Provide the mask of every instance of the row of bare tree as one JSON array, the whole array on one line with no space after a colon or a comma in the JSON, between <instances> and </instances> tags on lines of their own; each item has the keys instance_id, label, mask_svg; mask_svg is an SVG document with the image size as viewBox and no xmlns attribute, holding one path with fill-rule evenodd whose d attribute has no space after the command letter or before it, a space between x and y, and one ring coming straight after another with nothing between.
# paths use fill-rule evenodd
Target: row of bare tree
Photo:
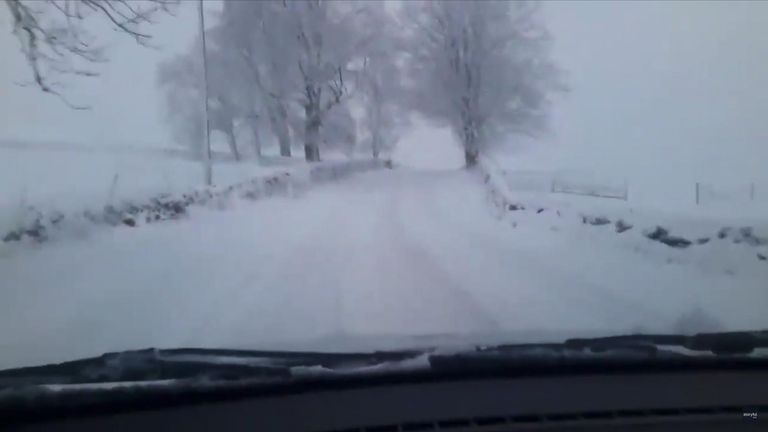
<instances>
[{"instance_id":1,"label":"row of bare tree","mask_svg":"<svg viewBox=\"0 0 768 432\"><path fill-rule=\"evenodd\" d=\"M412 1L399 3L314 0L295 1L277 0L269 1L226 1L212 26L206 29L208 90L203 81L202 43L198 40L187 52L160 65L157 79L165 95L169 121L179 141L197 151L203 150L205 94L208 98L210 128L225 139L235 160L245 151L260 157L263 145L274 142L283 156L290 156L294 144L302 144L307 162L320 161L320 149L340 149L348 153L365 148L376 158L395 144L414 112L450 127L464 148L467 167L476 164L480 151L517 133L533 134L545 129L552 94L563 89L558 70L550 57L550 40L538 4L520 1ZM5 0L14 20L14 28L37 84L44 92L57 93L47 76L58 73L93 74L90 70L76 68L70 60L100 61L80 23L89 12L111 21L117 29L143 42L149 36L140 30L159 11L167 11L177 0L152 0L138 3L131 0ZM54 27L47 18L57 14L63 19Z\"/></svg>"}]
</instances>

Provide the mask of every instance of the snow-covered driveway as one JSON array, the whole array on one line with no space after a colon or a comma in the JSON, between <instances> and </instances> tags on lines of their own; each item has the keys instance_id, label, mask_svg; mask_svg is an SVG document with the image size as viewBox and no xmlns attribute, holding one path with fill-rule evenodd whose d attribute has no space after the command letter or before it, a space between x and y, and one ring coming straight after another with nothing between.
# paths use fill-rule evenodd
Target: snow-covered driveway
<instances>
[{"instance_id":1,"label":"snow-covered driveway","mask_svg":"<svg viewBox=\"0 0 768 432\"><path fill-rule=\"evenodd\" d=\"M393 348L402 336L453 335L501 340L549 335L626 332L630 330L673 331L681 316L700 308L725 329L768 327L768 268L738 275L710 272L693 264L671 264L651 258L611 236L596 236L583 226L554 228L535 225L514 227L495 218L480 181L465 171L419 171L396 169L366 173L309 190L301 196L240 203L226 211L197 209L188 220L99 231L82 240L60 241L0 258L0 368L71 359L115 350L178 346L331 349Z\"/></svg>"}]
</instances>

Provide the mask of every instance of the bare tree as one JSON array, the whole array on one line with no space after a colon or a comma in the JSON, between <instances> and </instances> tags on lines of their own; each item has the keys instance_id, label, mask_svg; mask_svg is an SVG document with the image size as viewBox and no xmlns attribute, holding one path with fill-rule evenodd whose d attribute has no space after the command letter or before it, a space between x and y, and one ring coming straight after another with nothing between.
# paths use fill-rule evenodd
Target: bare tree
<instances>
[{"instance_id":1,"label":"bare tree","mask_svg":"<svg viewBox=\"0 0 768 432\"><path fill-rule=\"evenodd\" d=\"M56 95L73 108L82 109L87 107L72 104L59 92L63 85L56 77L60 75L72 75L90 77L98 75L91 65L107 61L102 47L98 45L98 38L88 31L86 23L90 17L106 20L118 31L133 38L140 45L147 45L152 36L142 30L143 25L152 23L155 15L161 12L170 12L172 7L180 0L147 0L140 2L129 0L5 0L13 21L13 33L19 41L22 52L30 67L35 85L44 92Z\"/></svg>"},{"instance_id":2,"label":"bare tree","mask_svg":"<svg viewBox=\"0 0 768 432\"><path fill-rule=\"evenodd\" d=\"M274 1L268 2L254 1L256 2L228 2L224 4L220 22L211 32L221 50L240 60L239 67L244 68L250 82L256 87L259 102L269 122L271 131L277 139L282 156L291 156L291 138L289 126L289 104L296 87L295 57L292 53L287 30L290 20L286 3Z\"/></svg>"},{"instance_id":3,"label":"bare tree","mask_svg":"<svg viewBox=\"0 0 768 432\"><path fill-rule=\"evenodd\" d=\"M327 117L347 99L354 86L350 81L348 66L360 56L361 47L366 43L365 33L353 24L368 5L318 0L301 1L239 2L225 3L220 22L215 30L221 50L237 53L250 71L250 81L255 83L273 132L280 143L281 154L290 156L290 135L303 138L306 160L316 161L320 160L320 145L329 134L324 135L322 130ZM351 123L343 111L335 115L333 128L338 132L338 126ZM293 126L300 117L303 126L299 129Z\"/></svg>"},{"instance_id":4,"label":"bare tree","mask_svg":"<svg viewBox=\"0 0 768 432\"><path fill-rule=\"evenodd\" d=\"M550 38L539 16L538 4L526 2L494 1L430 1L426 2L407 2L404 7L405 15L410 20L411 42L409 48L409 59L415 106L426 116L448 123L463 145L467 167L475 166L480 151L500 136L512 133L532 134L542 130L546 124L551 92L562 89L558 79L558 71L549 57Z\"/></svg>"},{"instance_id":5,"label":"bare tree","mask_svg":"<svg viewBox=\"0 0 768 432\"><path fill-rule=\"evenodd\" d=\"M165 98L166 117L176 140L180 143L189 148L200 157L204 158L205 144L204 113L203 109L204 93L202 78L202 65L199 58L183 53L160 64L158 71L158 84L164 92Z\"/></svg>"},{"instance_id":6,"label":"bare tree","mask_svg":"<svg viewBox=\"0 0 768 432\"><path fill-rule=\"evenodd\" d=\"M362 123L369 136L368 141L374 159L378 159L381 153L390 150L400 137L405 127L408 123L408 112L401 106L400 91L398 87L399 79L392 79L399 73L389 60L378 56L374 56L367 59L362 81L363 105L363 115Z\"/></svg>"},{"instance_id":7,"label":"bare tree","mask_svg":"<svg viewBox=\"0 0 768 432\"><path fill-rule=\"evenodd\" d=\"M218 130L225 134L229 148L235 160L239 161L241 158L237 145L236 135L235 131L236 127L236 122L238 113L233 103L224 97L219 96L213 98L210 102L209 112L210 130Z\"/></svg>"},{"instance_id":8,"label":"bare tree","mask_svg":"<svg viewBox=\"0 0 768 432\"><path fill-rule=\"evenodd\" d=\"M378 159L382 152L390 150L399 138L408 122L408 112L403 105L404 101L404 92L402 68L403 57L400 48L402 43L399 24L389 12L383 3L375 3L369 6L369 12L364 19L357 22L359 26L375 29L375 38L365 47L363 65L358 74L363 116L360 122L368 136L366 141L370 148L374 159Z\"/></svg>"},{"instance_id":9,"label":"bare tree","mask_svg":"<svg viewBox=\"0 0 768 432\"><path fill-rule=\"evenodd\" d=\"M204 150L202 139L205 135L201 125L204 124L202 107L205 96L205 86L202 80L202 65L199 58L200 46L198 40L191 50L161 64L158 71L158 83L165 92L167 114L177 139L198 153ZM238 122L258 118L257 110L253 105L248 85L238 73L238 68L233 68L220 50L212 49L209 52L209 85L208 92L210 129L222 132L225 136L229 147L235 160L240 160L241 156L236 143L236 126Z\"/></svg>"},{"instance_id":10,"label":"bare tree","mask_svg":"<svg viewBox=\"0 0 768 432\"><path fill-rule=\"evenodd\" d=\"M341 103L348 90L344 80L347 64L351 59L356 36L351 20L344 14L353 12L344 10L337 4L322 0L288 3L293 23L294 38L288 39L298 41L296 48L297 64L301 79L300 103L304 110L304 131L305 157L307 161L314 162L320 160L319 146L321 138L320 134L324 119L333 108Z\"/></svg>"},{"instance_id":11,"label":"bare tree","mask_svg":"<svg viewBox=\"0 0 768 432\"><path fill-rule=\"evenodd\" d=\"M330 111L326 117L322 128L320 132L320 141L324 148L331 149L336 149L341 151L348 156L352 156L357 144L357 122L351 112L349 104L343 104Z\"/></svg>"}]
</instances>

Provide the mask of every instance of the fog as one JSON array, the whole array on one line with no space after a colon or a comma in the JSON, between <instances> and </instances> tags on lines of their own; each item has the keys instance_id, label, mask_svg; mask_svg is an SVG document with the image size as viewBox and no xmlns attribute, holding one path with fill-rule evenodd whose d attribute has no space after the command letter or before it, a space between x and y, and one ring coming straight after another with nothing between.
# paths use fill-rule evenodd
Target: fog
<instances>
[{"instance_id":1,"label":"fog","mask_svg":"<svg viewBox=\"0 0 768 432\"><path fill-rule=\"evenodd\" d=\"M273 350L378 351L457 343L483 345L562 341L574 337L757 330L768 328L768 135L768 3L700 2L459 2L205 1L207 68L202 68L196 1L181 1L176 16L156 16L151 49L138 45L125 25L116 32L98 12L87 31L98 35L110 61L92 66L102 75L91 78L45 74L72 66L55 55L83 51L75 30L47 24L48 15L34 10L41 4L62 21L77 5L120 15L129 27L147 15L133 10L165 3L0 1L0 306L0 368L55 362L145 347L208 347ZM91 106L79 111L44 91L45 83L63 80L61 94L73 104ZM9 10L26 36L27 64L11 31Z\"/></svg>"},{"instance_id":2,"label":"fog","mask_svg":"<svg viewBox=\"0 0 768 432\"><path fill-rule=\"evenodd\" d=\"M553 128L565 157L615 163L619 169L646 169L671 175L676 169L702 175L714 171L721 175L767 175L765 167L768 160L768 134L764 118L768 110L768 37L768 4L759 2L564 2L547 4L547 15L556 45L556 57L567 72L571 93L562 99L556 108Z\"/></svg>"},{"instance_id":3,"label":"fog","mask_svg":"<svg viewBox=\"0 0 768 432\"><path fill-rule=\"evenodd\" d=\"M655 175L717 176L766 177L768 156L767 133L764 117L768 110L768 34L765 30L768 4L757 2L554 2L545 4L545 12L554 41L554 58L567 73L568 93L556 99L550 134L533 141L534 146L515 147L517 157L532 153L531 163L599 169L614 172L641 172L653 169ZM109 49L110 63L99 66L100 78L71 80L65 92L74 102L92 105L90 111L74 111L32 87L20 87L15 83L29 80L29 72L11 33L7 9L0 8L0 48L4 61L0 74L0 139L18 139L110 145L172 146L155 77L158 63L189 46L196 31L196 10L191 3L183 3L176 17L163 17L153 29L155 50L137 46L132 40L107 29L104 33ZM425 132L419 129L419 140L424 140ZM208 9L218 6L209 2Z\"/></svg>"}]
</instances>

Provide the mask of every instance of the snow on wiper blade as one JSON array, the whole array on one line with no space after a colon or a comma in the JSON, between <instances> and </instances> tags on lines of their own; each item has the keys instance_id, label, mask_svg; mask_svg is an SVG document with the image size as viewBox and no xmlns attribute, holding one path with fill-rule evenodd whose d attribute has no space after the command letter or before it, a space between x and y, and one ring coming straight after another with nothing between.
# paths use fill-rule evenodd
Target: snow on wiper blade
<instances>
[{"instance_id":1,"label":"snow on wiper blade","mask_svg":"<svg viewBox=\"0 0 768 432\"><path fill-rule=\"evenodd\" d=\"M391 365L412 366L409 360L426 357L432 372L492 368L524 371L528 368L571 366L575 365L638 364L675 361L688 362L697 353L714 354L716 358L741 357L752 354L756 349L768 348L768 331L705 333L694 335L653 335L643 334L567 340L563 343L501 345L460 351L449 354L431 350L389 351L366 353L330 353L186 348L172 349L149 349L105 354L101 356L54 364L5 370L0 371L0 388L40 385L57 385L138 382L152 382L172 380L240 381L282 381L319 372L341 374L391 372L398 370Z\"/></svg>"},{"instance_id":2,"label":"snow on wiper blade","mask_svg":"<svg viewBox=\"0 0 768 432\"><path fill-rule=\"evenodd\" d=\"M109 353L96 357L48 365L18 368L0 371L0 388L36 385L69 384L83 384L196 379L214 381L257 380L284 380L292 377L292 368L300 367L309 368L315 367L327 370L345 370L410 359L423 354L419 351L404 351L361 353L327 353L181 348L177 349L150 349Z\"/></svg>"},{"instance_id":3,"label":"snow on wiper blade","mask_svg":"<svg viewBox=\"0 0 768 432\"><path fill-rule=\"evenodd\" d=\"M143 350L109 353L96 357L40 366L18 368L0 371L0 387L10 387L45 384L73 384L152 381L198 378L207 378L220 380L261 377L266 378L276 378L288 376L288 371L283 367L267 365L253 365L209 362L197 360L177 360L165 358L161 350L147 349Z\"/></svg>"},{"instance_id":4,"label":"snow on wiper blade","mask_svg":"<svg viewBox=\"0 0 768 432\"><path fill-rule=\"evenodd\" d=\"M569 371L604 370L608 368L627 370L637 367L678 367L683 368L731 366L753 366L766 367L768 355L755 355L755 350L768 347L768 332L764 331L744 332L705 333L694 335L652 335L640 334L593 338L571 339L561 343L544 343L514 344L480 347L473 350L449 354L437 354L428 356L432 371L453 373L472 370L482 372L510 372L521 374L554 371L564 372Z\"/></svg>"},{"instance_id":5,"label":"snow on wiper blade","mask_svg":"<svg viewBox=\"0 0 768 432\"><path fill-rule=\"evenodd\" d=\"M616 336L596 338L570 339L563 344L567 347L574 349L583 349L587 348L593 351L623 347L629 347L646 346L659 348L664 347L678 347L693 351L699 351L710 352L717 355L726 355L749 354L759 348L768 348L768 331L755 331L751 332L734 332L702 333L694 335L648 335L644 334Z\"/></svg>"},{"instance_id":6,"label":"snow on wiper blade","mask_svg":"<svg viewBox=\"0 0 768 432\"><path fill-rule=\"evenodd\" d=\"M607 347L595 351L581 347L572 347L561 342L551 344L523 344L482 347L475 350L450 354L434 355L429 356L430 367L436 372L461 372L465 371L486 372L512 372L521 374L545 372L549 370L564 371L569 368L593 367L602 368L608 365L624 366L687 358L682 354L661 350L651 345L644 344Z\"/></svg>"}]
</instances>

